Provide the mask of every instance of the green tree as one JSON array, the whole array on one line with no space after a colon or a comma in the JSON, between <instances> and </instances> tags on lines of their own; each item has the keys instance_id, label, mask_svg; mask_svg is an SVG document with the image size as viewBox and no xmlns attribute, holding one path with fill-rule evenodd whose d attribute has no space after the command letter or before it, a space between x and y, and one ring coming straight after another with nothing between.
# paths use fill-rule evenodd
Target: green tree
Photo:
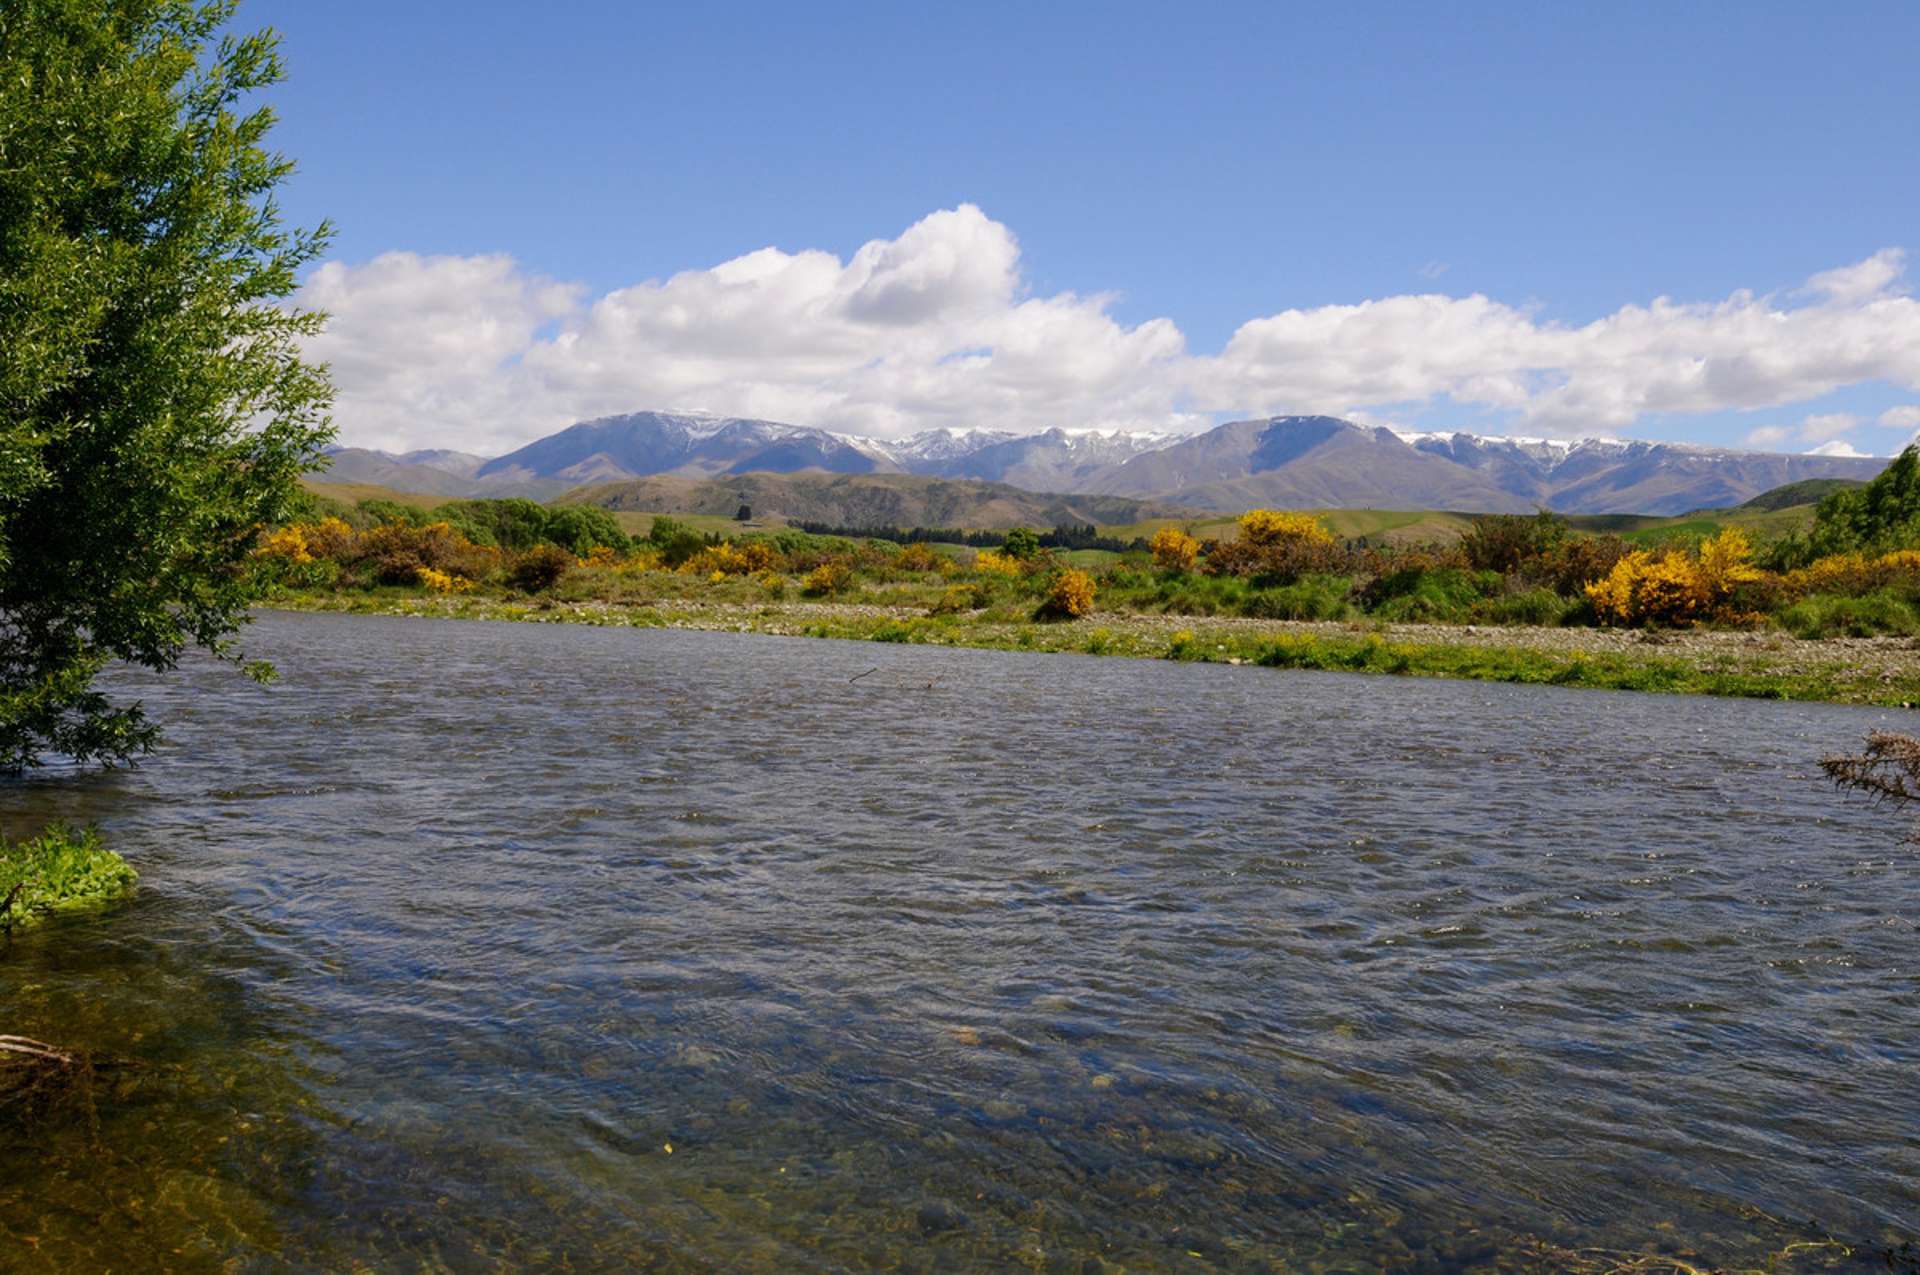
<instances>
[{"instance_id":1,"label":"green tree","mask_svg":"<svg viewBox=\"0 0 1920 1275\"><path fill-rule=\"evenodd\" d=\"M1001 552L1010 557L1023 560L1030 559L1037 555L1041 548L1037 534L1029 528L1017 527L1006 533Z\"/></svg>"},{"instance_id":2,"label":"green tree","mask_svg":"<svg viewBox=\"0 0 1920 1275\"><path fill-rule=\"evenodd\" d=\"M687 525L664 515L654 519L646 541L660 554L667 565L676 567L705 548L707 541Z\"/></svg>"},{"instance_id":3,"label":"green tree","mask_svg":"<svg viewBox=\"0 0 1920 1275\"><path fill-rule=\"evenodd\" d=\"M623 552L630 548L631 540L621 529L616 518L607 510L591 506L568 505L548 509L543 537L547 542L567 549L576 554L585 555L597 546L605 546Z\"/></svg>"},{"instance_id":4,"label":"green tree","mask_svg":"<svg viewBox=\"0 0 1920 1275\"><path fill-rule=\"evenodd\" d=\"M283 74L274 34L224 35L235 0L6 0L0 7L0 615L0 770L33 765L49 750L111 764L150 747L156 732L136 704L113 704L94 681L111 659L167 670L190 645L236 659L233 638L255 593L244 564L262 528L296 511L299 480L329 436L326 372L301 360L300 341L321 319L280 304L328 232L284 229L273 195L293 166L262 145L274 115L244 101Z\"/></svg>"},{"instance_id":5,"label":"green tree","mask_svg":"<svg viewBox=\"0 0 1920 1275\"><path fill-rule=\"evenodd\" d=\"M1810 539L1813 556L1852 551L1882 552L1920 545L1920 445L1909 445L1873 480L1861 487L1836 491L1820 501Z\"/></svg>"}]
</instances>

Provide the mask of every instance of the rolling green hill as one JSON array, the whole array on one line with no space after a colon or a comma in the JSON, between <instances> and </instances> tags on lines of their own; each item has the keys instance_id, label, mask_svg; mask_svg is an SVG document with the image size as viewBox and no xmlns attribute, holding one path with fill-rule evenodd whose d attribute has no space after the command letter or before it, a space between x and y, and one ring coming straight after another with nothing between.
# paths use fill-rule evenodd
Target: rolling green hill
<instances>
[{"instance_id":1,"label":"rolling green hill","mask_svg":"<svg viewBox=\"0 0 1920 1275\"><path fill-rule=\"evenodd\" d=\"M1833 492L1866 485L1860 480L1827 478L1803 480L1769 490L1745 502L1740 508L1748 510L1775 511L1803 505L1814 505Z\"/></svg>"}]
</instances>

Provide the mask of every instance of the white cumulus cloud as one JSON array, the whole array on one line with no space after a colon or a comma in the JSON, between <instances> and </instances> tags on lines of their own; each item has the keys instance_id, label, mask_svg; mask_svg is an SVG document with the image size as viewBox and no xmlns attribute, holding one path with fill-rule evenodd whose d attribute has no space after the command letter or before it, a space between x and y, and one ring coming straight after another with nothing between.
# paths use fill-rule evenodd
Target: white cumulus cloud
<instances>
[{"instance_id":1,"label":"white cumulus cloud","mask_svg":"<svg viewBox=\"0 0 1920 1275\"><path fill-rule=\"evenodd\" d=\"M296 300L333 315L310 352L334 365L342 441L380 447L444 446L495 453L585 417L644 409L717 411L887 436L938 426L1194 429L1221 416L1300 412L1392 416L1443 398L1540 434L1623 433L1645 415L1786 407L1862 381L1881 380L1920 392L1920 304L1904 292L1905 255L1895 249L1815 276L1791 295L1739 293L1720 301L1651 300L1573 327L1482 295L1409 294L1275 313L1246 321L1217 353L1193 353L1172 319L1120 323L1110 294L1030 295L1015 233L970 204L928 215L896 237L869 242L844 260L827 251L763 248L718 264L593 295L501 256L455 257L392 252L360 264L329 263L311 275ZM1859 422L1829 414L1756 432L1756 445L1833 441Z\"/></svg>"}]
</instances>

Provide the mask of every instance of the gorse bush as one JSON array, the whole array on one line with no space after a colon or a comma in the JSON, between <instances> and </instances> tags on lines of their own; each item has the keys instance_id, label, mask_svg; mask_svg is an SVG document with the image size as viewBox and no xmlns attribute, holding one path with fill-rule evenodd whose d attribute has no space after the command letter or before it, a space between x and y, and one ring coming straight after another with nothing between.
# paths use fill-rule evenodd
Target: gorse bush
<instances>
[{"instance_id":1,"label":"gorse bush","mask_svg":"<svg viewBox=\"0 0 1920 1275\"><path fill-rule=\"evenodd\" d=\"M802 581L802 591L809 596L834 596L846 589L852 581L852 571L845 563L834 561L822 563L806 574Z\"/></svg>"},{"instance_id":2,"label":"gorse bush","mask_svg":"<svg viewBox=\"0 0 1920 1275\"><path fill-rule=\"evenodd\" d=\"M350 549L352 566L376 583L388 585L410 585L418 582L423 568L471 579L482 578L500 563L499 551L472 543L444 521L419 526L395 523L382 525L359 535Z\"/></svg>"},{"instance_id":3,"label":"gorse bush","mask_svg":"<svg viewBox=\"0 0 1920 1275\"><path fill-rule=\"evenodd\" d=\"M1266 546L1289 542L1333 543L1333 536L1318 519L1308 514L1267 509L1254 509L1245 513L1237 520L1241 539L1248 544Z\"/></svg>"},{"instance_id":4,"label":"gorse bush","mask_svg":"<svg viewBox=\"0 0 1920 1275\"><path fill-rule=\"evenodd\" d=\"M1078 618L1092 613L1095 595L1095 583L1086 571L1066 569L1057 573L1050 582L1041 609L1043 615L1052 618Z\"/></svg>"},{"instance_id":5,"label":"gorse bush","mask_svg":"<svg viewBox=\"0 0 1920 1275\"><path fill-rule=\"evenodd\" d=\"M1008 578L1017 577L1025 573L1026 568L1023 562L1018 558L991 550L983 550L976 554L973 564L975 570Z\"/></svg>"},{"instance_id":6,"label":"gorse bush","mask_svg":"<svg viewBox=\"0 0 1920 1275\"><path fill-rule=\"evenodd\" d=\"M978 609L986 604L986 591L977 585L956 584L947 588L928 608L928 615L949 615Z\"/></svg>"},{"instance_id":7,"label":"gorse bush","mask_svg":"<svg viewBox=\"0 0 1920 1275\"><path fill-rule=\"evenodd\" d=\"M1192 569L1198 557L1201 541L1179 528L1170 526L1158 530L1150 540L1150 551L1155 566L1163 570L1174 571L1187 571Z\"/></svg>"},{"instance_id":8,"label":"gorse bush","mask_svg":"<svg viewBox=\"0 0 1920 1275\"><path fill-rule=\"evenodd\" d=\"M1696 552L1674 547L1658 553L1633 551L1618 561L1606 577L1587 586L1586 593L1602 621L1625 625L1654 624L1682 627L1710 618L1725 618L1736 587L1760 578L1760 572L1750 564L1751 549L1743 532L1730 527L1700 545Z\"/></svg>"},{"instance_id":9,"label":"gorse bush","mask_svg":"<svg viewBox=\"0 0 1920 1275\"><path fill-rule=\"evenodd\" d=\"M950 567L950 561L924 543L916 542L904 546L894 558L892 565L899 570L918 573L944 571Z\"/></svg>"},{"instance_id":10,"label":"gorse bush","mask_svg":"<svg viewBox=\"0 0 1920 1275\"><path fill-rule=\"evenodd\" d=\"M1341 549L1321 522L1309 514L1255 508L1238 518L1239 539L1207 546L1205 568L1210 574L1244 577L1264 585L1287 585L1308 574L1350 573L1354 565L1352 555Z\"/></svg>"},{"instance_id":11,"label":"gorse bush","mask_svg":"<svg viewBox=\"0 0 1920 1275\"><path fill-rule=\"evenodd\" d=\"M433 592L444 594L457 594L472 591L475 581L428 567L419 567L417 571L418 583Z\"/></svg>"},{"instance_id":12,"label":"gorse bush","mask_svg":"<svg viewBox=\"0 0 1920 1275\"><path fill-rule=\"evenodd\" d=\"M507 582L512 588L528 593L537 593L552 589L565 577L575 564L575 559L569 552L552 545L540 544L515 557L507 571Z\"/></svg>"}]
</instances>

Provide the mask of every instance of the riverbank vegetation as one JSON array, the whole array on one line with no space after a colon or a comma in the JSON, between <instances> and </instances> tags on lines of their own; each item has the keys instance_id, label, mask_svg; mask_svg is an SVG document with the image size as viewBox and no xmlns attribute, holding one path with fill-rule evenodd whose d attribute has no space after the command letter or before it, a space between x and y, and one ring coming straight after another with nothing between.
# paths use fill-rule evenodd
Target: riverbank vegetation
<instances>
[{"instance_id":1,"label":"riverbank vegetation","mask_svg":"<svg viewBox=\"0 0 1920 1275\"><path fill-rule=\"evenodd\" d=\"M1898 704L1920 699L1915 661L1894 658L1893 645L1920 639L1920 458L1911 450L1870 485L1828 494L1809 528L1757 542L1736 526L1649 544L1577 530L1552 513L1477 517L1452 543L1379 543L1337 537L1320 517L1289 511L1249 510L1224 538L1202 538L1168 525L1124 552L1066 550L1029 528L999 533L990 549L925 539L833 536L788 529L702 532L664 515L632 538L606 510L514 500L461 500L430 508L380 501L315 503L306 516L263 535L252 568L283 606L614 622L699 624L855 637L1230 660L1263 665ZM1822 639L1878 639L1879 659L1820 654ZM1212 625L1206 642L1179 643L1165 624ZM1564 637L1545 645L1527 636L1538 631Z\"/></svg>"},{"instance_id":2,"label":"riverbank vegetation","mask_svg":"<svg viewBox=\"0 0 1920 1275\"><path fill-rule=\"evenodd\" d=\"M131 892L138 874L117 854L107 848L93 829L76 830L55 824L29 840L10 842L0 837L0 928L10 931L56 912L97 908Z\"/></svg>"}]
</instances>

